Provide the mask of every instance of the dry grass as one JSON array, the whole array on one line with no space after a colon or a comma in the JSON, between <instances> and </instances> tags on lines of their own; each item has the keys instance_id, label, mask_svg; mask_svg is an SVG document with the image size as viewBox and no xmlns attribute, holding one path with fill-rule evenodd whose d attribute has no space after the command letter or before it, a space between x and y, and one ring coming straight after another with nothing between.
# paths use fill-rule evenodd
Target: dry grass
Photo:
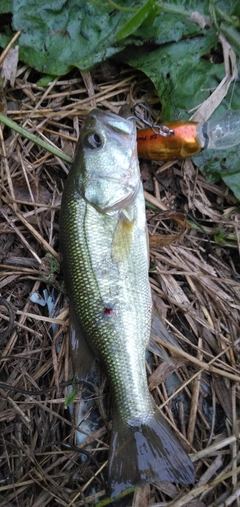
<instances>
[{"instance_id":1,"label":"dry grass","mask_svg":"<svg viewBox=\"0 0 240 507\"><path fill-rule=\"evenodd\" d=\"M74 445L74 428L64 404L68 391L67 382L72 378L68 342L68 321L67 300L62 291L62 279L58 262L59 211L62 191L68 169L67 164L5 127L0 140L2 154L0 188L0 296L9 302L14 312L14 327L9 336L1 338L0 375L0 506L44 507L57 505L78 507L91 505L105 497L107 451L109 439L109 424L103 424L81 448ZM175 364L174 385L171 374L173 367L155 357L149 368L149 382L153 396L177 431L195 463L196 483L194 487L178 487L164 483L137 489L127 503L136 507L159 506L178 507L183 506L208 507L240 505L238 426L239 408L239 312L240 306L239 259L239 209L234 197L223 184L214 185L204 180L190 161L165 165L163 172L156 163L141 163L147 201L156 208L148 208L147 215L150 234L155 236L174 234L174 212L163 222L160 210L180 210L187 215L190 224L185 233L174 244L156 247L151 250L151 281L155 303L176 339L176 345L164 344ZM4 87L2 104L7 103L9 116L28 129L51 141L72 157L80 129L91 108L96 106L117 113L122 104L144 102L147 91L150 104L157 104L149 83L141 74L136 75L129 69L123 68L121 73L112 66L105 66L91 74L74 71L67 78L55 79L46 89L36 85L39 76L19 63L14 84ZM55 289L56 301L53 316L48 315L46 309L30 301L29 296L37 291L42 295L45 288L50 292ZM84 465L79 459L90 440L95 441L95 450L88 455ZM6 308L0 301L2 329L8 325ZM52 323L57 324L57 331L53 336Z\"/></svg>"}]
</instances>

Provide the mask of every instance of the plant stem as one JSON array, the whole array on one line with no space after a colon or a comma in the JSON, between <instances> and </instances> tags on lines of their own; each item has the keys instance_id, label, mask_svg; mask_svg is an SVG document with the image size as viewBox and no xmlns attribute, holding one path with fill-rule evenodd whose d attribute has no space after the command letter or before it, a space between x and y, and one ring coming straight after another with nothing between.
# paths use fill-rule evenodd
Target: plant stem
<instances>
[{"instance_id":1,"label":"plant stem","mask_svg":"<svg viewBox=\"0 0 240 507\"><path fill-rule=\"evenodd\" d=\"M72 158L61 150L55 146L41 139L40 137L33 134L19 125L15 122L6 116L4 114L0 113L0 121L15 131L44 149L49 152L63 160L67 162L72 163Z\"/></svg>"}]
</instances>

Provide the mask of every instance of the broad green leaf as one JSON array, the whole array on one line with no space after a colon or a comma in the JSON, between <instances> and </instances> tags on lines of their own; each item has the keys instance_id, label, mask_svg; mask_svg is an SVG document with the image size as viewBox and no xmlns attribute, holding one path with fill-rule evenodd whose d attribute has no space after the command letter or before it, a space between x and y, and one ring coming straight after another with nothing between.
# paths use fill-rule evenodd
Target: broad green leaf
<instances>
[{"instance_id":1,"label":"broad green leaf","mask_svg":"<svg viewBox=\"0 0 240 507\"><path fill-rule=\"evenodd\" d=\"M125 56L125 61L132 66L142 71L152 80L160 99L162 110L162 119L165 120L189 118L189 111L197 106L209 96L209 89L215 88L224 76L224 69L223 64L214 65L205 57L216 44L217 40L214 29L208 31L205 37L201 36L195 37L191 39L182 40L177 43L164 44L161 48L149 52L146 59L145 48L135 48L133 52Z\"/></svg>"},{"instance_id":2,"label":"broad green leaf","mask_svg":"<svg viewBox=\"0 0 240 507\"><path fill-rule=\"evenodd\" d=\"M105 0L51 0L41 0L37 2L32 0L0 0L0 6L4 9L11 9L13 13L13 29L22 31L18 43L20 50L20 59L37 70L52 75L64 75L74 66L84 70L89 69L98 63L120 52L130 45L145 46L145 58L149 57L147 43L151 44L151 48L155 45L166 44L166 42L178 41L182 38L202 33L201 27L190 19L192 12L198 12L204 15L209 15L209 0L173 0L169 3L158 0L131 0L126 4L125 0L120 0L116 3ZM226 19L235 20L239 15L238 1L231 0L227 3L223 0L217 0L211 2L211 8L218 25ZM5 46L7 34L2 29L0 37L0 45Z\"/></svg>"},{"instance_id":3,"label":"broad green leaf","mask_svg":"<svg viewBox=\"0 0 240 507\"><path fill-rule=\"evenodd\" d=\"M193 23L185 16L176 15L168 12L160 11L153 21L151 27L145 26L144 24L136 31L135 35L135 39L140 38L145 39L145 45L146 51L145 56L147 59L149 51L147 44L148 42L157 46L164 44L168 42L179 41L182 37L193 36L198 34L201 32L201 28L197 25ZM132 41L134 44L134 37Z\"/></svg>"},{"instance_id":4,"label":"broad green leaf","mask_svg":"<svg viewBox=\"0 0 240 507\"><path fill-rule=\"evenodd\" d=\"M120 41L118 41L118 52L116 49L116 40L111 47L111 39L107 43L107 47L104 54L104 59L109 56L113 56L119 52L120 52L120 59L122 60L121 52L127 45L128 47L127 52L131 46L133 54L138 50L137 46L144 46L145 50L144 49L145 60L148 60L149 52L148 43L153 47L168 42L180 40L182 37L193 36L201 32L201 28L197 25L189 21L186 16L175 16L161 11L155 18L150 26L146 22L148 18L145 21L136 31L127 38ZM104 46L91 52L84 58L77 62L77 66L81 68L87 69L91 68L93 61L97 62L101 61Z\"/></svg>"},{"instance_id":5,"label":"broad green leaf","mask_svg":"<svg viewBox=\"0 0 240 507\"><path fill-rule=\"evenodd\" d=\"M19 39L20 53L20 58L39 71L53 75L64 75L75 65L84 68L81 62L86 59L89 67L117 52L118 48L110 47L115 39L115 33L133 14L117 11L111 16L107 9L83 0L55 0L51 2L44 0L37 2L33 0L13 0L13 22L15 30L23 30Z\"/></svg>"},{"instance_id":6,"label":"broad green leaf","mask_svg":"<svg viewBox=\"0 0 240 507\"><path fill-rule=\"evenodd\" d=\"M16 30L23 30L18 41L20 49L20 58L38 71L53 75L62 75L66 73L74 66L84 70L91 68L96 64L118 53L131 44L139 46L144 44L148 41L152 44L158 44L177 40L188 35L192 36L201 30L199 26L187 19L187 10L180 4L172 5L175 11L180 9L181 15L169 13L166 6L160 10L151 24L147 23L154 12L154 0L143 1L127 3L131 12L124 11L125 1L119 2L119 10L108 7L101 7L101 2L87 2L83 0L53 0L50 4L48 0L42 0L38 2L34 0L13 0L13 25ZM191 10L197 7L197 0L192 3Z\"/></svg>"}]
</instances>

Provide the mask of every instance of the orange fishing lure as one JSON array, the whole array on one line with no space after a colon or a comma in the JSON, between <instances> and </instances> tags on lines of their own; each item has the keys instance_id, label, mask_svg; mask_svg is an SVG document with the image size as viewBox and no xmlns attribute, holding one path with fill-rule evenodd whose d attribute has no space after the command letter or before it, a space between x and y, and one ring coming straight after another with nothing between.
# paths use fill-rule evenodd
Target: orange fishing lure
<instances>
[{"instance_id":1,"label":"orange fishing lure","mask_svg":"<svg viewBox=\"0 0 240 507\"><path fill-rule=\"evenodd\" d=\"M213 118L205 122L201 123L186 120L171 122L164 122L163 126L154 125L138 130L137 135L138 155L142 158L154 160L170 160L187 158L197 154L204 149L227 149L240 143L240 111L229 110L222 116L218 118Z\"/></svg>"},{"instance_id":2,"label":"orange fishing lure","mask_svg":"<svg viewBox=\"0 0 240 507\"><path fill-rule=\"evenodd\" d=\"M139 157L156 160L167 160L185 158L196 154L201 151L202 147L197 138L197 123L195 122L177 121L179 122L168 122L164 123L166 135L163 135L150 127L138 130L137 136L138 152ZM167 134L167 129L169 130Z\"/></svg>"}]
</instances>

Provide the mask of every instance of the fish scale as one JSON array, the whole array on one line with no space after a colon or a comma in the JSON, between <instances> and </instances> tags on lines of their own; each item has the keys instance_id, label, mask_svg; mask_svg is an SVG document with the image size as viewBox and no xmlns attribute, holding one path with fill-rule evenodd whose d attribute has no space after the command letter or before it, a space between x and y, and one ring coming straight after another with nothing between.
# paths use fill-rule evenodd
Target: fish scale
<instances>
[{"instance_id":1,"label":"fish scale","mask_svg":"<svg viewBox=\"0 0 240 507\"><path fill-rule=\"evenodd\" d=\"M133 484L139 484L145 481L164 480L175 482L189 483L193 481L193 466L187 455L152 400L148 388L145 364L145 351L150 335L152 306L151 291L148 276L148 242L146 231L145 204L139 169L136 144L136 129L134 123L110 113L92 110L81 133L73 165L69 173L63 193L60 223L60 248L64 277L70 305L70 338L73 366L76 376L80 378L88 373L94 357L98 358L108 378L112 395L113 423L108 469L110 495L114 497Z\"/></svg>"}]
</instances>

